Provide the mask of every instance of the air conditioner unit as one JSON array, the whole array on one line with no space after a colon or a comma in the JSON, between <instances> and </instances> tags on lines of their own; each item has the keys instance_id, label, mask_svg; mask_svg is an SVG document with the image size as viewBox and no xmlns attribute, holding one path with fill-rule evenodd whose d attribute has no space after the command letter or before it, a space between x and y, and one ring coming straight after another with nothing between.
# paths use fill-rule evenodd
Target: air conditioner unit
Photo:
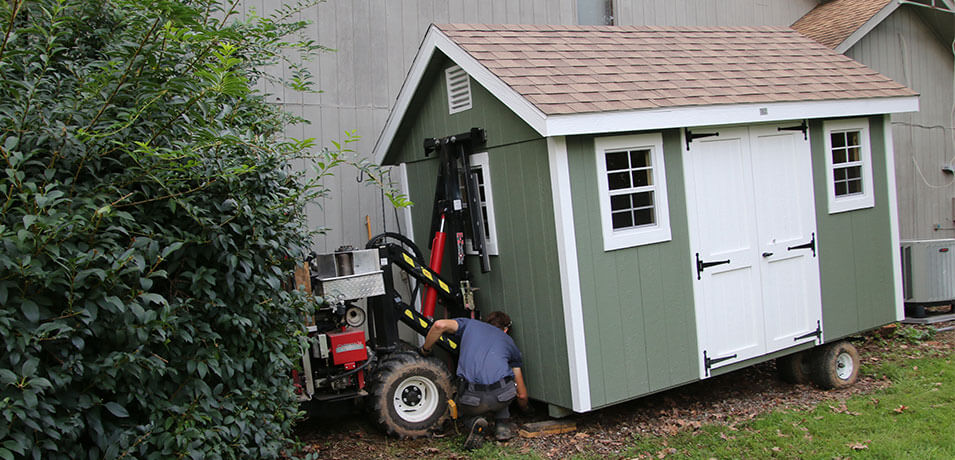
<instances>
[{"instance_id":1,"label":"air conditioner unit","mask_svg":"<svg viewBox=\"0 0 955 460\"><path fill-rule=\"evenodd\" d=\"M938 240L913 240L901 242L901 253L902 259L904 300L906 304L921 305L948 304L955 300L955 239L940 239Z\"/></svg>"}]
</instances>

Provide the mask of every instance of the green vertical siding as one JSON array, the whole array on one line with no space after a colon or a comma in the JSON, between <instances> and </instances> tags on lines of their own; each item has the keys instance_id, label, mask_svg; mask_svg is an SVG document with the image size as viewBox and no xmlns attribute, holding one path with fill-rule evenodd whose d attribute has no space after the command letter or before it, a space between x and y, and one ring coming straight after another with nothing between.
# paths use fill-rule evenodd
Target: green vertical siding
<instances>
[{"instance_id":1,"label":"green vertical siding","mask_svg":"<svg viewBox=\"0 0 955 460\"><path fill-rule=\"evenodd\" d=\"M567 143L573 196L573 206L592 407L597 408L698 379L697 342L692 290L691 256L689 252L684 181L679 130L667 130L663 136L672 241L604 252L599 210L596 164L593 136L568 137Z\"/></svg>"},{"instance_id":2,"label":"green vertical siding","mask_svg":"<svg viewBox=\"0 0 955 460\"><path fill-rule=\"evenodd\" d=\"M895 321L895 287L893 273L892 251L900 250L892 245L884 138L884 127L881 116L869 118L870 145L875 197L875 207L833 214L828 213L825 154L824 133L822 121L814 121L810 123L818 236L817 242L820 264L824 341L831 341Z\"/></svg>"},{"instance_id":3,"label":"green vertical siding","mask_svg":"<svg viewBox=\"0 0 955 460\"><path fill-rule=\"evenodd\" d=\"M468 256L468 264L473 276L473 285L481 289L475 294L478 306L485 313L501 309L513 318L512 335L524 354L526 383L532 398L564 407L572 407L568 358L557 253L555 227L546 141L476 82L471 80L472 109L450 115L447 108L444 69L452 64L439 57L432 64L399 131L402 135L385 158L388 164L407 162L410 198L417 204L412 208L415 241L427 253L434 190L438 171L438 163L434 155L426 159L423 154L422 140L429 137L438 138L467 131L474 127L487 129L490 178L494 199L499 256L490 256L492 271L482 275L477 257ZM450 259L446 258L443 267L451 267Z\"/></svg>"}]
</instances>

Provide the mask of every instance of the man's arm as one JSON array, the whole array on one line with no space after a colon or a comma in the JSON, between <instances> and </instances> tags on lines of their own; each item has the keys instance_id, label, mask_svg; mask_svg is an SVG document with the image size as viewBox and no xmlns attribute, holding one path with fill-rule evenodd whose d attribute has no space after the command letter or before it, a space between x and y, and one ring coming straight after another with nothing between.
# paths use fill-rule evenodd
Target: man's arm
<instances>
[{"instance_id":1,"label":"man's arm","mask_svg":"<svg viewBox=\"0 0 955 460\"><path fill-rule=\"evenodd\" d=\"M430 354L433 346L442 334L447 333L455 333L458 329L458 322L452 319L442 319L434 322L428 332L424 343L421 348L422 354Z\"/></svg>"},{"instance_id":2,"label":"man's arm","mask_svg":"<svg viewBox=\"0 0 955 460\"><path fill-rule=\"evenodd\" d=\"M518 404L522 410L527 410L529 401L527 392L522 373L521 368L517 367L512 369L513 373L514 371L515 380L517 387L517 398Z\"/></svg>"}]
</instances>

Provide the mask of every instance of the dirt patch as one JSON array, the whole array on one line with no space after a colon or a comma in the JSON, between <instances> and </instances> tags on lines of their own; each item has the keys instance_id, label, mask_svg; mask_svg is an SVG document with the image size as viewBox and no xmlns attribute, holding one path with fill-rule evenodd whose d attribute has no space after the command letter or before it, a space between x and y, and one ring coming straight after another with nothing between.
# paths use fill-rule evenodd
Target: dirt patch
<instances>
[{"instance_id":1,"label":"dirt patch","mask_svg":"<svg viewBox=\"0 0 955 460\"><path fill-rule=\"evenodd\" d=\"M857 384L845 389L825 391L810 385L794 385L785 383L776 378L775 365L770 361L717 377L600 410L571 416L578 428L575 432L538 438L516 438L506 444L521 453L533 452L542 457L562 458L577 452L612 458L620 456L634 435L670 436L681 431L698 429L704 424L721 424L731 426L776 409L808 409L825 400L844 400L854 394L875 392L892 384L881 375L861 375ZM307 444L306 452L316 452L324 459L453 458L469 458L467 454L448 448L446 443L427 439L411 440L397 440L385 437L361 415L347 412L303 422L298 431L299 439ZM892 334L887 338L876 332L853 341L859 350L864 369L888 360L906 359L911 357L951 355L955 347L955 330L939 332L930 340L912 341L908 335ZM547 419L545 407L539 406L535 415L516 414L515 421L519 424ZM932 325L936 330L954 326L952 322ZM453 438L457 435L452 428L444 437ZM927 326L916 326L921 331Z\"/></svg>"}]
</instances>

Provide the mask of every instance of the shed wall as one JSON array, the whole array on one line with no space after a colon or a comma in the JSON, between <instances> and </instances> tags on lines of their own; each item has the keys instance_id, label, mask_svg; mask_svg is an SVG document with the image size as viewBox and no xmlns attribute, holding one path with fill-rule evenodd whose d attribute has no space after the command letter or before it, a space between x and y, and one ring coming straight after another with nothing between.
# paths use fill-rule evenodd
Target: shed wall
<instances>
[{"instance_id":1,"label":"shed wall","mask_svg":"<svg viewBox=\"0 0 955 460\"><path fill-rule=\"evenodd\" d=\"M918 13L919 8L902 6L844 54L861 62L921 93L919 112L892 115L893 134L895 147L895 164L898 190L900 233L902 239L934 239L955 237L954 217L955 177L951 174L942 172L941 167L952 162L955 155L952 133L953 75L953 53Z\"/></svg>"},{"instance_id":2,"label":"shed wall","mask_svg":"<svg viewBox=\"0 0 955 460\"><path fill-rule=\"evenodd\" d=\"M689 252L680 130L668 130L663 133L664 150L672 241L605 252L601 233L594 138L589 136L570 137L567 141L573 199L573 208L592 406L597 408L698 379L698 365L696 332L692 289L691 256Z\"/></svg>"},{"instance_id":3,"label":"shed wall","mask_svg":"<svg viewBox=\"0 0 955 460\"><path fill-rule=\"evenodd\" d=\"M473 276L472 284L480 289L476 294L477 305L486 314L495 310L506 311L514 322L511 333L525 357L524 375L531 398L566 407L572 407L568 358L556 245L557 241L551 195L546 142L472 79L473 109L448 115L443 68L451 64L439 58L439 63L432 66L409 112L415 115L399 129L404 135L387 156L389 163L406 162L410 197L416 204L411 209L415 241L427 255L433 199L439 164L434 154L429 159L423 156L422 140L427 137L443 137L468 131L474 126L487 129L490 181L494 196L494 210L497 222L498 256L490 256L492 272L482 275L477 256L467 256L467 262ZM446 258L443 272L447 273L453 262Z\"/></svg>"},{"instance_id":4,"label":"shed wall","mask_svg":"<svg viewBox=\"0 0 955 460\"><path fill-rule=\"evenodd\" d=\"M900 250L892 244L892 226L890 221L884 126L881 116L869 117L870 144L875 197L875 207L834 214L828 213L824 133L821 120L810 120L810 140L812 144L814 187L818 236L817 243L820 265L821 288L823 307L823 334L826 342L894 322L896 313L893 251Z\"/></svg>"}]
</instances>

